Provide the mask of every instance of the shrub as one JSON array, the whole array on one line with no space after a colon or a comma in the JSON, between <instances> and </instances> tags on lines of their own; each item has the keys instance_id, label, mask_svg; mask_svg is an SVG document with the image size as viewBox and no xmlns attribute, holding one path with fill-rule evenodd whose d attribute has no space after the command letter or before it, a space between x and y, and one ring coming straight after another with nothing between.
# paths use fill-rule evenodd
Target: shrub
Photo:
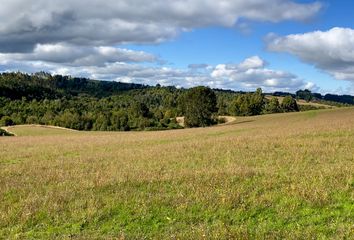
<instances>
[{"instance_id":1,"label":"shrub","mask_svg":"<svg viewBox=\"0 0 354 240\"><path fill-rule=\"evenodd\" d=\"M12 136L14 135L2 129L0 129L0 136Z\"/></svg>"},{"instance_id":2,"label":"shrub","mask_svg":"<svg viewBox=\"0 0 354 240\"><path fill-rule=\"evenodd\" d=\"M231 112L233 115L240 116L248 116L259 115L262 113L264 106L264 96L262 92L262 89L258 88L256 92L252 93L241 94L236 97L233 102L231 108Z\"/></svg>"},{"instance_id":3,"label":"shrub","mask_svg":"<svg viewBox=\"0 0 354 240\"><path fill-rule=\"evenodd\" d=\"M264 112L267 113L277 113L282 112L282 110L280 104L278 100L278 98L274 97L273 96L265 106Z\"/></svg>"},{"instance_id":4,"label":"shrub","mask_svg":"<svg viewBox=\"0 0 354 240\"><path fill-rule=\"evenodd\" d=\"M284 110L282 111L289 112L298 112L299 110L299 108L295 99L291 96L286 96L286 98L285 96L281 105L282 109Z\"/></svg>"},{"instance_id":5,"label":"shrub","mask_svg":"<svg viewBox=\"0 0 354 240\"><path fill-rule=\"evenodd\" d=\"M0 126L10 126L14 125L14 122L11 117L7 116L3 116L0 121Z\"/></svg>"},{"instance_id":6,"label":"shrub","mask_svg":"<svg viewBox=\"0 0 354 240\"><path fill-rule=\"evenodd\" d=\"M227 118L221 117L217 118L218 125L219 124L223 124L227 122L226 119Z\"/></svg>"}]
</instances>

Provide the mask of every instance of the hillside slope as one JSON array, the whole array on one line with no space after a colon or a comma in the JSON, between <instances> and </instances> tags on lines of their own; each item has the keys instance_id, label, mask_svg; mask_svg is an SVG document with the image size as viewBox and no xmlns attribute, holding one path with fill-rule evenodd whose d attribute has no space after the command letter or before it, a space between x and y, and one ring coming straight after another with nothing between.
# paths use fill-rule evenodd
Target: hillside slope
<instances>
[{"instance_id":1,"label":"hillside slope","mask_svg":"<svg viewBox=\"0 0 354 240\"><path fill-rule=\"evenodd\" d=\"M354 202L354 107L340 109L313 111L300 113L278 114L238 118L233 124L215 127L155 132L68 132L60 135L29 136L1 138L2 152L0 158L0 236L7 238L61 239L65 238L88 239L124 238L131 239L193 239L207 238L212 239L310 239L349 239L353 232Z\"/></svg>"}]
</instances>

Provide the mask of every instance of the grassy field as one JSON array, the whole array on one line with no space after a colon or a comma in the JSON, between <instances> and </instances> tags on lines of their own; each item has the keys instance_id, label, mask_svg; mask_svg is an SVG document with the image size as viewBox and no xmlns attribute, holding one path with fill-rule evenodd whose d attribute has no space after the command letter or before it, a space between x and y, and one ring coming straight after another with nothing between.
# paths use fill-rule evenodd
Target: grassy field
<instances>
[{"instance_id":1,"label":"grassy field","mask_svg":"<svg viewBox=\"0 0 354 240\"><path fill-rule=\"evenodd\" d=\"M3 127L3 129L17 136L42 136L61 135L67 135L69 131L70 132L76 132L76 130L68 129L54 126L34 125L19 125L21 126L17 126Z\"/></svg>"},{"instance_id":2,"label":"grassy field","mask_svg":"<svg viewBox=\"0 0 354 240\"><path fill-rule=\"evenodd\" d=\"M231 239L354 239L354 108L348 108L239 118L233 124L207 128L152 132L78 132L23 126L10 129L19 136L0 138L0 238L9 239Z\"/></svg>"}]
</instances>

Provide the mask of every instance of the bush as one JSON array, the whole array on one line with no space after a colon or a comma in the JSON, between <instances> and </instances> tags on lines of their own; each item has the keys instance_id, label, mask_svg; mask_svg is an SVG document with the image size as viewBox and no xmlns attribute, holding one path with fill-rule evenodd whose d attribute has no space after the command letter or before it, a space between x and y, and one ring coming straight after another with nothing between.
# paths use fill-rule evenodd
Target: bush
<instances>
[{"instance_id":1,"label":"bush","mask_svg":"<svg viewBox=\"0 0 354 240\"><path fill-rule=\"evenodd\" d=\"M297 98L302 99L308 102L309 102L313 99L313 95L310 90L306 89L304 90L298 90L296 93Z\"/></svg>"},{"instance_id":2,"label":"bush","mask_svg":"<svg viewBox=\"0 0 354 240\"><path fill-rule=\"evenodd\" d=\"M283 100L281 106L284 112L298 112L299 110L299 108L295 99L291 96L285 96Z\"/></svg>"},{"instance_id":3,"label":"bush","mask_svg":"<svg viewBox=\"0 0 354 240\"><path fill-rule=\"evenodd\" d=\"M26 120L26 123L29 124L39 124L39 122L38 117L34 116L28 116Z\"/></svg>"},{"instance_id":4,"label":"bush","mask_svg":"<svg viewBox=\"0 0 354 240\"><path fill-rule=\"evenodd\" d=\"M231 113L234 115L239 116L250 116L259 115L262 113L264 106L264 96L262 92L262 89L258 88L256 92L252 93L241 94L236 97L232 103L231 109Z\"/></svg>"},{"instance_id":5,"label":"bush","mask_svg":"<svg viewBox=\"0 0 354 240\"><path fill-rule=\"evenodd\" d=\"M10 126L14 125L14 122L11 117L7 116L3 116L0 121L0 126Z\"/></svg>"},{"instance_id":6,"label":"bush","mask_svg":"<svg viewBox=\"0 0 354 240\"><path fill-rule=\"evenodd\" d=\"M14 135L2 129L0 129L0 136L12 136Z\"/></svg>"},{"instance_id":7,"label":"bush","mask_svg":"<svg viewBox=\"0 0 354 240\"><path fill-rule=\"evenodd\" d=\"M267 113L278 113L282 112L282 110L280 104L278 100L278 98L274 97L273 96L265 106L264 112Z\"/></svg>"},{"instance_id":8,"label":"bush","mask_svg":"<svg viewBox=\"0 0 354 240\"><path fill-rule=\"evenodd\" d=\"M222 117L221 117L217 118L218 125L219 124L223 124L227 122L226 118Z\"/></svg>"}]
</instances>

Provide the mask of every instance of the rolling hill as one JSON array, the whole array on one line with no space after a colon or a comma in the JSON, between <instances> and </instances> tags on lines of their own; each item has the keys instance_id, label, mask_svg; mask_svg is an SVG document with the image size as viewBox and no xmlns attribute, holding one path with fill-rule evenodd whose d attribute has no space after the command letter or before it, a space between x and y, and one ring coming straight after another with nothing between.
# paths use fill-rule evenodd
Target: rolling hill
<instances>
[{"instance_id":1,"label":"rolling hill","mask_svg":"<svg viewBox=\"0 0 354 240\"><path fill-rule=\"evenodd\" d=\"M0 139L1 152L0 163L0 235L6 239L16 238L29 239L143 239L192 239L230 239L277 239L281 238L296 239L349 239L353 232L354 162L354 108L340 108L297 113L277 114L238 118L232 124L203 128L149 132L80 132L46 128L16 126L10 130L19 136Z\"/></svg>"}]
</instances>

